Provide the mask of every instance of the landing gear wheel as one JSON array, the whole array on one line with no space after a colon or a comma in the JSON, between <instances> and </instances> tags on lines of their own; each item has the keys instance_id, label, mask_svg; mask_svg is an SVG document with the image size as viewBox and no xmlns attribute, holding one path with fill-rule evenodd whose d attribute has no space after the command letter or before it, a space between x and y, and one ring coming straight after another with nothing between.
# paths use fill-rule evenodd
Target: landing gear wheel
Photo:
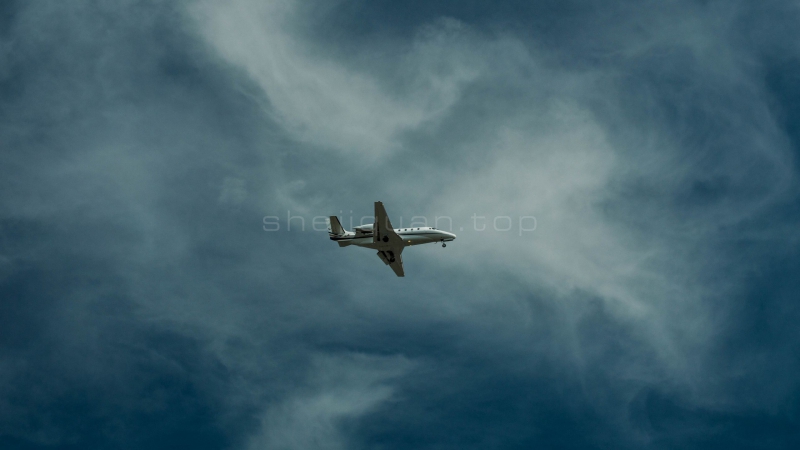
<instances>
[{"instance_id":1,"label":"landing gear wheel","mask_svg":"<svg viewBox=\"0 0 800 450\"><path fill-rule=\"evenodd\" d=\"M446 245L445 243L442 243L442 246L443 248L447 246Z\"/></svg>"}]
</instances>

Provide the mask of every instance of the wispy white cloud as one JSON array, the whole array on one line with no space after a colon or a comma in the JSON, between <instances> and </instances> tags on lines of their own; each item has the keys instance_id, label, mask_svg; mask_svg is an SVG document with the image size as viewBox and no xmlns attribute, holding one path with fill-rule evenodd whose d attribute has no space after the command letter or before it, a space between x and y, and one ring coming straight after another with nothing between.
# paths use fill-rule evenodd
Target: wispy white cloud
<instances>
[{"instance_id":1,"label":"wispy white cloud","mask_svg":"<svg viewBox=\"0 0 800 450\"><path fill-rule=\"evenodd\" d=\"M296 13L297 5L295 1L267 2L237 0L229 3L199 2L191 9L199 32L224 60L237 66L247 73L263 92L269 104L269 112L299 141L372 159L396 150L402 145L398 135L427 121L434 120L457 100L461 89L481 71L480 60L470 60L469 38L463 34L459 23L449 20L427 27L410 48L396 51L390 58L391 69L406 76L403 93L389 92L371 69L351 67L333 58L325 48L313 45L296 32L300 18Z\"/></svg>"},{"instance_id":2,"label":"wispy white cloud","mask_svg":"<svg viewBox=\"0 0 800 450\"><path fill-rule=\"evenodd\" d=\"M343 431L347 420L355 420L393 398L392 379L405 375L412 367L412 362L400 357L384 357L354 354L339 355L321 355L313 360L306 382L300 382L289 396L280 402L269 406L262 418L261 428L251 439L248 449L329 449L334 450L360 448L362 444L354 440Z\"/></svg>"}]
</instances>

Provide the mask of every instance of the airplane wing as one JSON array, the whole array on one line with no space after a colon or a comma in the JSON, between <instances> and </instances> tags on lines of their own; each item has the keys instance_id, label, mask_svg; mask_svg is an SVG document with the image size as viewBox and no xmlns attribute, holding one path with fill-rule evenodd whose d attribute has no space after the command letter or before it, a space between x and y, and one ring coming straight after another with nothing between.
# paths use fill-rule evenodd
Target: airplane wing
<instances>
[{"instance_id":1,"label":"airplane wing","mask_svg":"<svg viewBox=\"0 0 800 450\"><path fill-rule=\"evenodd\" d=\"M395 261L389 264L390 267L395 273L398 277L404 277L404 272L402 258L400 254L402 249L398 252L397 252L395 257Z\"/></svg>"},{"instance_id":2,"label":"airplane wing","mask_svg":"<svg viewBox=\"0 0 800 450\"><path fill-rule=\"evenodd\" d=\"M379 247L378 255L385 264L389 265L398 277L404 277L404 273L401 254L404 247L402 238L395 233L382 202L375 202L375 222L373 228L373 242L386 244Z\"/></svg>"},{"instance_id":3,"label":"airplane wing","mask_svg":"<svg viewBox=\"0 0 800 450\"><path fill-rule=\"evenodd\" d=\"M392 247L396 247L402 249L403 245L403 240L394 231L382 202L375 202L375 223L373 229L373 242L377 243L380 241L390 244Z\"/></svg>"},{"instance_id":4,"label":"airplane wing","mask_svg":"<svg viewBox=\"0 0 800 450\"><path fill-rule=\"evenodd\" d=\"M399 247L388 250L380 251L377 253L380 259L392 269L398 277L404 277L404 272L401 254L404 247Z\"/></svg>"}]
</instances>

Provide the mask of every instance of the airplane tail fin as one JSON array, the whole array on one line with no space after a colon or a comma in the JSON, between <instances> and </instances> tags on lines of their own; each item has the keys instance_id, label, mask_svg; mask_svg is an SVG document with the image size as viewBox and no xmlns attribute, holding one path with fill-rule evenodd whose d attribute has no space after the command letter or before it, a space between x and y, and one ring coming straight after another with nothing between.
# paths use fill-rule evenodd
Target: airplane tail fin
<instances>
[{"instance_id":1,"label":"airplane tail fin","mask_svg":"<svg viewBox=\"0 0 800 450\"><path fill-rule=\"evenodd\" d=\"M329 236L342 236L346 234L338 219L338 217L334 216L330 216L328 220L326 220L327 223Z\"/></svg>"}]
</instances>

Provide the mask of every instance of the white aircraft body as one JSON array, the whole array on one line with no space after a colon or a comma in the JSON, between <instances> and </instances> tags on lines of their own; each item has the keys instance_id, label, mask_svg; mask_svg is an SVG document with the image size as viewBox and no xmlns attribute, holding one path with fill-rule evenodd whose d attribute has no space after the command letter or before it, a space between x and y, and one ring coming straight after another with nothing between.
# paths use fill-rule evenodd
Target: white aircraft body
<instances>
[{"instance_id":1,"label":"white aircraft body","mask_svg":"<svg viewBox=\"0 0 800 450\"><path fill-rule=\"evenodd\" d=\"M455 234L429 227L420 227L393 229L382 202L378 201L375 205L375 223L363 225L354 228L355 231L345 231L335 215L326 220L330 239L335 241L342 247L353 245L374 249L385 264L390 266L398 277L404 276L401 254L405 247L429 243L442 243L442 247L446 246L445 242L452 241L456 238Z\"/></svg>"}]
</instances>

